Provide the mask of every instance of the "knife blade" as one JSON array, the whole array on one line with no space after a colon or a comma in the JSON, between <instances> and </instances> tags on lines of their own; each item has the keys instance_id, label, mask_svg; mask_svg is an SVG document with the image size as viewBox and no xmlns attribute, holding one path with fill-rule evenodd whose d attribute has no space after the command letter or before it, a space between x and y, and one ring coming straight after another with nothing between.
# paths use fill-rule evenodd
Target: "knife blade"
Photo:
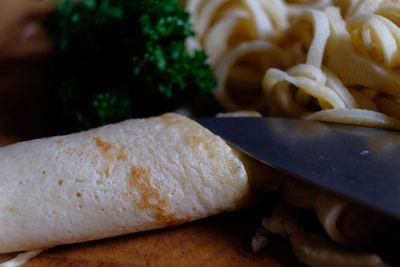
<instances>
[{"instance_id":1,"label":"knife blade","mask_svg":"<svg viewBox=\"0 0 400 267\"><path fill-rule=\"evenodd\" d=\"M355 202L359 203L400 221L400 132L375 128L324 122L281 118L229 117L220 118L198 118L197 122L245 153L274 168L284 172L304 182L310 183Z\"/></svg>"}]
</instances>

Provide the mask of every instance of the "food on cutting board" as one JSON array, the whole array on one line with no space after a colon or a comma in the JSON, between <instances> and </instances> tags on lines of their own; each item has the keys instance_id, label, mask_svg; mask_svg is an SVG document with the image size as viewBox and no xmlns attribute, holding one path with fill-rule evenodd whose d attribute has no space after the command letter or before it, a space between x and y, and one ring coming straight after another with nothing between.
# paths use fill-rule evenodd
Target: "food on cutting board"
<instances>
[{"instance_id":1,"label":"food on cutting board","mask_svg":"<svg viewBox=\"0 0 400 267\"><path fill-rule=\"evenodd\" d=\"M378 127L400 130L400 74L399 70L400 54L400 1L370 0L226 0L186 0L185 4L197 35L187 40L187 49L205 49L218 82L214 95L226 112L253 108L266 116L280 116ZM284 203L277 206L274 212L265 219L262 228L253 240L254 249L258 250L268 243L268 236L272 233L289 238L299 261L314 266L377 266L385 263L375 253L383 243L392 248L396 242L378 241L383 237L396 239L398 235L391 234L400 228L390 220L331 196L324 195L317 189L299 183L285 182L281 189ZM301 213L294 221L292 214Z\"/></svg>"},{"instance_id":2,"label":"food on cutting board","mask_svg":"<svg viewBox=\"0 0 400 267\"><path fill-rule=\"evenodd\" d=\"M23 142L0 148L0 222L0 253L9 253L31 250L28 255L35 255L39 250L59 245L94 240L136 232L176 225L224 212L236 210L248 206L253 199L250 189L250 180L258 179L264 165L253 164L253 160L235 151L220 138L192 120L176 114L170 113L157 117L130 120L78 133Z\"/></svg>"},{"instance_id":3,"label":"food on cutting board","mask_svg":"<svg viewBox=\"0 0 400 267\"><path fill-rule=\"evenodd\" d=\"M292 117L372 126L396 129L400 129L400 74L398 70L400 59L398 46L400 38L399 18L400 10L400 1L318 0L302 1L266 0L186 0L186 6L197 35L187 41L188 49L205 49L219 84L214 92L217 99L226 110L255 109L266 115Z\"/></svg>"},{"instance_id":4,"label":"food on cutting board","mask_svg":"<svg viewBox=\"0 0 400 267\"><path fill-rule=\"evenodd\" d=\"M190 31L189 17L174 1L146 1L66 0L57 2L58 8L45 23L56 49L50 62L50 106L54 130L62 132L85 129L135 116L146 116L173 108L202 91L210 91L215 84L211 69L218 80L214 95L224 111L256 110L264 115L295 117L396 129L400 129L400 101L398 61L400 1L360 1L206 0L183 0L195 31ZM173 225L241 207L250 199L249 183L253 174L259 180L262 166L235 152L221 140L193 122L179 116L170 114L156 118L130 121L71 135L20 143L0 149L5 155L0 161L5 166L0 195L10 194L1 205L6 224L2 253L34 249L18 256L11 263L20 264L47 247L65 243L79 242ZM377 266L386 264L373 245L399 228L390 220L305 185L266 174L268 191L280 189L283 200L262 223L263 227L253 240L255 251L267 244L269 236L275 234L288 238L299 261L314 266ZM45 227L54 233L37 231L43 225L23 220L24 213L50 224ZM84 221L101 217L106 227L88 228ZM51 190L44 191L31 180L34 174ZM165 184L164 178L172 180L182 194L178 194ZM36 198L24 207L23 198L28 192ZM226 176L230 168L235 169L236 176ZM27 175L15 175L12 166ZM127 222L128 215L137 215L135 220ZM186 160L188 150L190 158L201 157L190 162ZM4 259L14 258L16 254L5 254ZM176 157L177 161L162 161L169 157ZM194 180L192 173L201 175L201 179ZM10 193L7 188L20 194L22 198ZM92 204L100 213L88 209ZM187 198L187 192L196 192ZM22 226L27 232L19 232Z\"/></svg>"}]
</instances>

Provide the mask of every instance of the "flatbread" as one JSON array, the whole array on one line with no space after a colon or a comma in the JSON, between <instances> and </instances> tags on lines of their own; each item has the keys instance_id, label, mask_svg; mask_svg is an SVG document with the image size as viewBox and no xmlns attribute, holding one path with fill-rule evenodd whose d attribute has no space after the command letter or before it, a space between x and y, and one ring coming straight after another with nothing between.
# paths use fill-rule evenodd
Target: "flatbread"
<instances>
[{"instance_id":1,"label":"flatbread","mask_svg":"<svg viewBox=\"0 0 400 267\"><path fill-rule=\"evenodd\" d=\"M175 225L212 215L241 208L248 203L251 198L248 175L239 155L220 138L190 119L174 114L166 114L159 117L131 120L79 133L24 142L0 148L0 253L31 250L51 247L56 245L94 240L120 235Z\"/></svg>"}]
</instances>

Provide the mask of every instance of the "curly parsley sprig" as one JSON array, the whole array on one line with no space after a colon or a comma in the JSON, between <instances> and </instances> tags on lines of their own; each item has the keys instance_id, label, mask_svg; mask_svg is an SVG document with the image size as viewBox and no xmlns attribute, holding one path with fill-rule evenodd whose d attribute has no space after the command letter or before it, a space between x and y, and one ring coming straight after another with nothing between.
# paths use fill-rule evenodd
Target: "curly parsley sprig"
<instances>
[{"instance_id":1,"label":"curly parsley sprig","mask_svg":"<svg viewBox=\"0 0 400 267\"><path fill-rule=\"evenodd\" d=\"M134 117L149 116L172 110L190 96L203 92L209 92L215 87L216 81L209 66L206 62L206 54L202 51L196 51L191 55L185 49L184 44L187 37L195 35L189 22L189 16L175 0L64 0L58 3L58 7L49 17L46 22L50 38L55 48L49 67L50 87L53 94L50 110L53 126L62 131L81 130Z\"/></svg>"}]
</instances>

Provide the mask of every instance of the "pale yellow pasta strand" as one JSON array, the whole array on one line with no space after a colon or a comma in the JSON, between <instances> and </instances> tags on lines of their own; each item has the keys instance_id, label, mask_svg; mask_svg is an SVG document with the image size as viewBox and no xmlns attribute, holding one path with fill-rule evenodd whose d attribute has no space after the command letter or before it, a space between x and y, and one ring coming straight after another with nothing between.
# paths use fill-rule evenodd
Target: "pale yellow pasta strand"
<instances>
[{"instance_id":1,"label":"pale yellow pasta strand","mask_svg":"<svg viewBox=\"0 0 400 267\"><path fill-rule=\"evenodd\" d=\"M351 37L349 32L347 31L345 22L341 16L338 9L334 8L328 8L326 11L330 20L331 30L331 35L327 42L326 57L327 55L326 66L338 76L342 79L341 80L345 86L361 86L379 91L394 96L400 96L400 75L396 74L394 71L371 61L368 55L363 54L352 47Z\"/></svg>"},{"instance_id":2,"label":"pale yellow pasta strand","mask_svg":"<svg viewBox=\"0 0 400 267\"><path fill-rule=\"evenodd\" d=\"M353 38L354 44L358 49L364 51L370 55L370 57L390 68L397 67L400 63L400 56L399 52L400 40L400 29L393 23L389 20L381 16L370 14L371 15L358 16L347 20L347 26Z\"/></svg>"},{"instance_id":3,"label":"pale yellow pasta strand","mask_svg":"<svg viewBox=\"0 0 400 267\"><path fill-rule=\"evenodd\" d=\"M208 28L211 24L213 17L215 16L218 9L220 7L224 4L229 2L231 0L208 0L210 1L205 1L205 3L202 8L198 11L196 12L199 12L197 18L194 25L194 29L197 35L197 39L202 39Z\"/></svg>"},{"instance_id":4,"label":"pale yellow pasta strand","mask_svg":"<svg viewBox=\"0 0 400 267\"><path fill-rule=\"evenodd\" d=\"M242 9L236 9L231 12L225 17L215 23L210 29L204 40L204 47L207 52L208 58L208 63L212 66L218 63L222 56L227 53L228 47L228 41L230 37L234 34L235 28L244 19L248 18L248 14Z\"/></svg>"},{"instance_id":5,"label":"pale yellow pasta strand","mask_svg":"<svg viewBox=\"0 0 400 267\"><path fill-rule=\"evenodd\" d=\"M308 93L319 100L327 102L330 106L339 108L343 106L348 107L355 107L356 105L355 101L351 95L347 90L341 83L340 80L331 73L326 70L324 72L321 70L316 68L312 65L300 64L302 65L297 65L291 68L287 71L288 74L297 77L301 77L310 79L318 84L314 84L315 88L320 88L321 93L311 91L311 90L298 86L303 91ZM326 97L322 96L325 95Z\"/></svg>"},{"instance_id":6,"label":"pale yellow pasta strand","mask_svg":"<svg viewBox=\"0 0 400 267\"><path fill-rule=\"evenodd\" d=\"M315 81L321 84L325 84L327 80L327 78L324 72L318 67L311 64L301 64L293 66L291 68L286 71L290 75L301 77L305 77Z\"/></svg>"},{"instance_id":7,"label":"pale yellow pasta strand","mask_svg":"<svg viewBox=\"0 0 400 267\"><path fill-rule=\"evenodd\" d=\"M327 15L322 11L314 9L302 9L302 12L298 14L298 15L287 31L281 33L275 38L277 42L291 54L291 57L296 64L303 63L311 64L317 67L320 67L322 62L327 41L330 34L330 27ZM307 49L307 53L303 51Z\"/></svg>"},{"instance_id":8,"label":"pale yellow pasta strand","mask_svg":"<svg viewBox=\"0 0 400 267\"><path fill-rule=\"evenodd\" d=\"M262 40L266 40L267 38L271 33L274 29L274 28L270 19L264 11L259 1L260 0L242 0L247 9L248 9L254 25L258 35L258 39Z\"/></svg>"},{"instance_id":9,"label":"pale yellow pasta strand","mask_svg":"<svg viewBox=\"0 0 400 267\"><path fill-rule=\"evenodd\" d=\"M337 224L339 220L341 215L347 207L346 203L341 201L337 201L336 198L331 197L325 194L322 194L316 199L314 207L320 221L325 230L331 239L335 241L343 244L347 244L348 242L347 238L344 235L339 229Z\"/></svg>"},{"instance_id":10,"label":"pale yellow pasta strand","mask_svg":"<svg viewBox=\"0 0 400 267\"><path fill-rule=\"evenodd\" d=\"M335 91L338 96L342 99L345 104L346 108L357 108L358 104L350 92L343 84L340 79L329 70L330 69L323 68L323 70L327 78L326 81L326 85L334 91Z\"/></svg>"},{"instance_id":11,"label":"pale yellow pasta strand","mask_svg":"<svg viewBox=\"0 0 400 267\"><path fill-rule=\"evenodd\" d=\"M269 115L276 116L283 116L296 117L301 116L305 112L301 106L297 104L293 98L290 93L289 87L289 83L283 79L287 74L277 69L272 68L267 71L264 77L263 82L263 89L264 95L268 104Z\"/></svg>"},{"instance_id":12,"label":"pale yellow pasta strand","mask_svg":"<svg viewBox=\"0 0 400 267\"><path fill-rule=\"evenodd\" d=\"M304 117L304 119L332 122L359 125L390 129L395 130L400 130L400 120L393 118L381 113L370 110L354 109L349 109L344 108L338 109L323 110Z\"/></svg>"},{"instance_id":13,"label":"pale yellow pasta strand","mask_svg":"<svg viewBox=\"0 0 400 267\"><path fill-rule=\"evenodd\" d=\"M321 65L326 43L330 33L329 22L327 17L323 12L316 10L308 10L303 13L299 23L311 23L314 28L313 39L308 50L306 64L301 64L293 67L286 73L276 69L272 69L268 70L264 78L263 83L264 90L269 106L274 113L280 109L287 115L294 116L301 116L305 112L299 112L302 108L294 102L297 97L288 96L291 92L288 88L288 83L297 86L302 92L302 94L307 93L316 98L322 108L328 108L333 107L342 108L346 106L351 107L355 107L354 101L351 95L343 86L339 86L340 81L331 74L329 76L329 85L333 87L333 91L325 85L326 81L326 75L319 69ZM276 84L283 81L287 82L276 87ZM272 92L274 87L276 92ZM307 99L303 96L302 100ZM347 101L346 105L343 100Z\"/></svg>"},{"instance_id":14,"label":"pale yellow pasta strand","mask_svg":"<svg viewBox=\"0 0 400 267\"><path fill-rule=\"evenodd\" d=\"M311 9L306 11L302 16L302 18L308 20L313 24L314 30L314 37L312 42L307 53L307 59L306 63L319 67L321 66L323 56L327 40L330 34L329 21L325 13L320 11Z\"/></svg>"},{"instance_id":15,"label":"pale yellow pasta strand","mask_svg":"<svg viewBox=\"0 0 400 267\"><path fill-rule=\"evenodd\" d=\"M272 21L275 28L275 31L279 32L287 28L289 24L288 18L288 14L287 9L283 0L260 0L261 5L264 9L264 10L270 18Z\"/></svg>"},{"instance_id":16,"label":"pale yellow pasta strand","mask_svg":"<svg viewBox=\"0 0 400 267\"><path fill-rule=\"evenodd\" d=\"M27 262L27 261L36 256L45 250L46 249L40 249L36 250L32 250L19 253L17 253L14 255L9 259L4 262L0 261L0 267L17 267L21 266Z\"/></svg>"},{"instance_id":17,"label":"pale yellow pasta strand","mask_svg":"<svg viewBox=\"0 0 400 267\"><path fill-rule=\"evenodd\" d=\"M343 16L347 18L352 16L364 14L373 13L378 7L384 3L389 2L391 1L389 0L334 0L333 3L337 6L341 8Z\"/></svg>"},{"instance_id":18,"label":"pale yellow pasta strand","mask_svg":"<svg viewBox=\"0 0 400 267\"><path fill-rule=\"evenodd\" d=\"M185 6L187 11L191 14L191 21L192 23L196 21L197 15L197 11L199 8L202 2L208 1L206 0L186 0Z\"/></svg>"},{"instance_id":19,"label":"pale yellow pasta strand","mask_svg":"<svg viewBox=\"0 0 400 267\"><path fill-rule=\"evenodd\" d=\"M356 245L363 244L374 241L379 235L388 230L383 227L390 225L392 221L370 211L366 210L359 206L351 205L347 202L325 193L321 193L316 199L314 203L314 207L317 215L323 227L331 239L342 244Z\"/></svg>"},{"instance_id":20,"label":"pale yellow pasta strand","mask_svg":"<svg viewBox=\"0 0 400 267\"><path fill-rule=\"evenodd\" d=\"M246 54L255 52L264 54L269 55L269 60L268 64L271 64L271 66L278 66L285 65L285 56L284 52L274 45L269 42L265 41L256 40L251 42L243 43L233 49L227 53L216 67L215 72L218 82L217 88L215 89L214 94L216 98L219 102L226 110L231 111L241 109L243 108L232 99L227 90L226 85L227 78L230 71L237 61ZM254 108L258 109L264 106L262 98L259 103L255 103Z\"/></svg>"},{"instance_id":21,"label":"pale yellow pasta strand","mask_svg":"<svg viewBox=\"0 0 400 267\"><path fill-rule=\"evenodd\" d=\"M301 32L296 32L301 25L311 25L313 30L310 44L304 44L308 45L306 59L306 61L301 63L310 64L320 68L322 61L327 41L330 34L330 30L329 21L327 15L323 12L318 10L310 9L302 12L301 16L299 17L288 32L294 35L298 35L299 37L305 33ZM291 55L295 57L295 54Z\"/></svg>"},{"instance_id":22,"label":"pale yellow pasta strand","mask_svg":"<svg viewBox=\"0 0 400 267\"><path fill-rule=\"evenodd\" d=\"M274 115L282 115L290 117L298 117L300 113L301 114L305 113L306 111L303 107L296 102L294 97L290 89L290 84L285 82L282 82L277 86L273 95L275 95L270 99L275 102L276 108L275 107L276 111L275 110ZM271 102L268 107L272 107Z\"/></svg>"},{"instance_id":23,"label":"pale yellow pasta strand","mask_svg":"<svg viewBox=\"0 0 400 267\"><path fill-rule=\"evenodd\" d=\"M278 99L272 99L275 90L282 90L282 87L277 87L278 84L284 82L294 85L313 97L326 101L334 108L343 108L347 105L338 94L333 90L325 85L326 81L326 76L320 69L311 65L301 64L289 69L287 73L277 69L270 69L267 71L263 81L264 94L271 105L271 101L275 101ZM304 114L297 114L296 118L303 115Z\"/></svg>"},{"instance_id":24,"label":"pale yellow pasta strand","mask_svg":"<svg viewBox=\"0 0 400 267\"><path fill-rule=\"evenodd\" d=\"M388 19L392 22L396 24L398 26L400 26L400 1L395 2L397 3L390 3L382 4L375 12L375 14L380 15Z\"/></svg>"},{"instance_id":25,"label":"pale yellow pasta strand","mask_svg":"<svg viewBox=\"0 0 400 267\"><path fill-rule=\"evenodd\" d=\"M190 16L189 20L193 27L196 27L198 18L198 11L200 8L201 4L209 0L186 0L184 4L185 6L186 11L188 12ZM193 55L194 51L200 49L200 45L197 37L190 37L186 39L185 44L187 50Z\"/></svg>"},{"instance_id":26,"label":"pale yellow pasta strand","mask_svg":"<svg viewBox=\"0 0 400 267\"><path fill-rule=\"evenodd\" d=\"M327 7L332 5L332 0L315 0L313 1L286 1L287 3L286 5L288 14L291 19L298 17L300 15L307 9L323 10Z\"/></svg>"}]
</instances>

